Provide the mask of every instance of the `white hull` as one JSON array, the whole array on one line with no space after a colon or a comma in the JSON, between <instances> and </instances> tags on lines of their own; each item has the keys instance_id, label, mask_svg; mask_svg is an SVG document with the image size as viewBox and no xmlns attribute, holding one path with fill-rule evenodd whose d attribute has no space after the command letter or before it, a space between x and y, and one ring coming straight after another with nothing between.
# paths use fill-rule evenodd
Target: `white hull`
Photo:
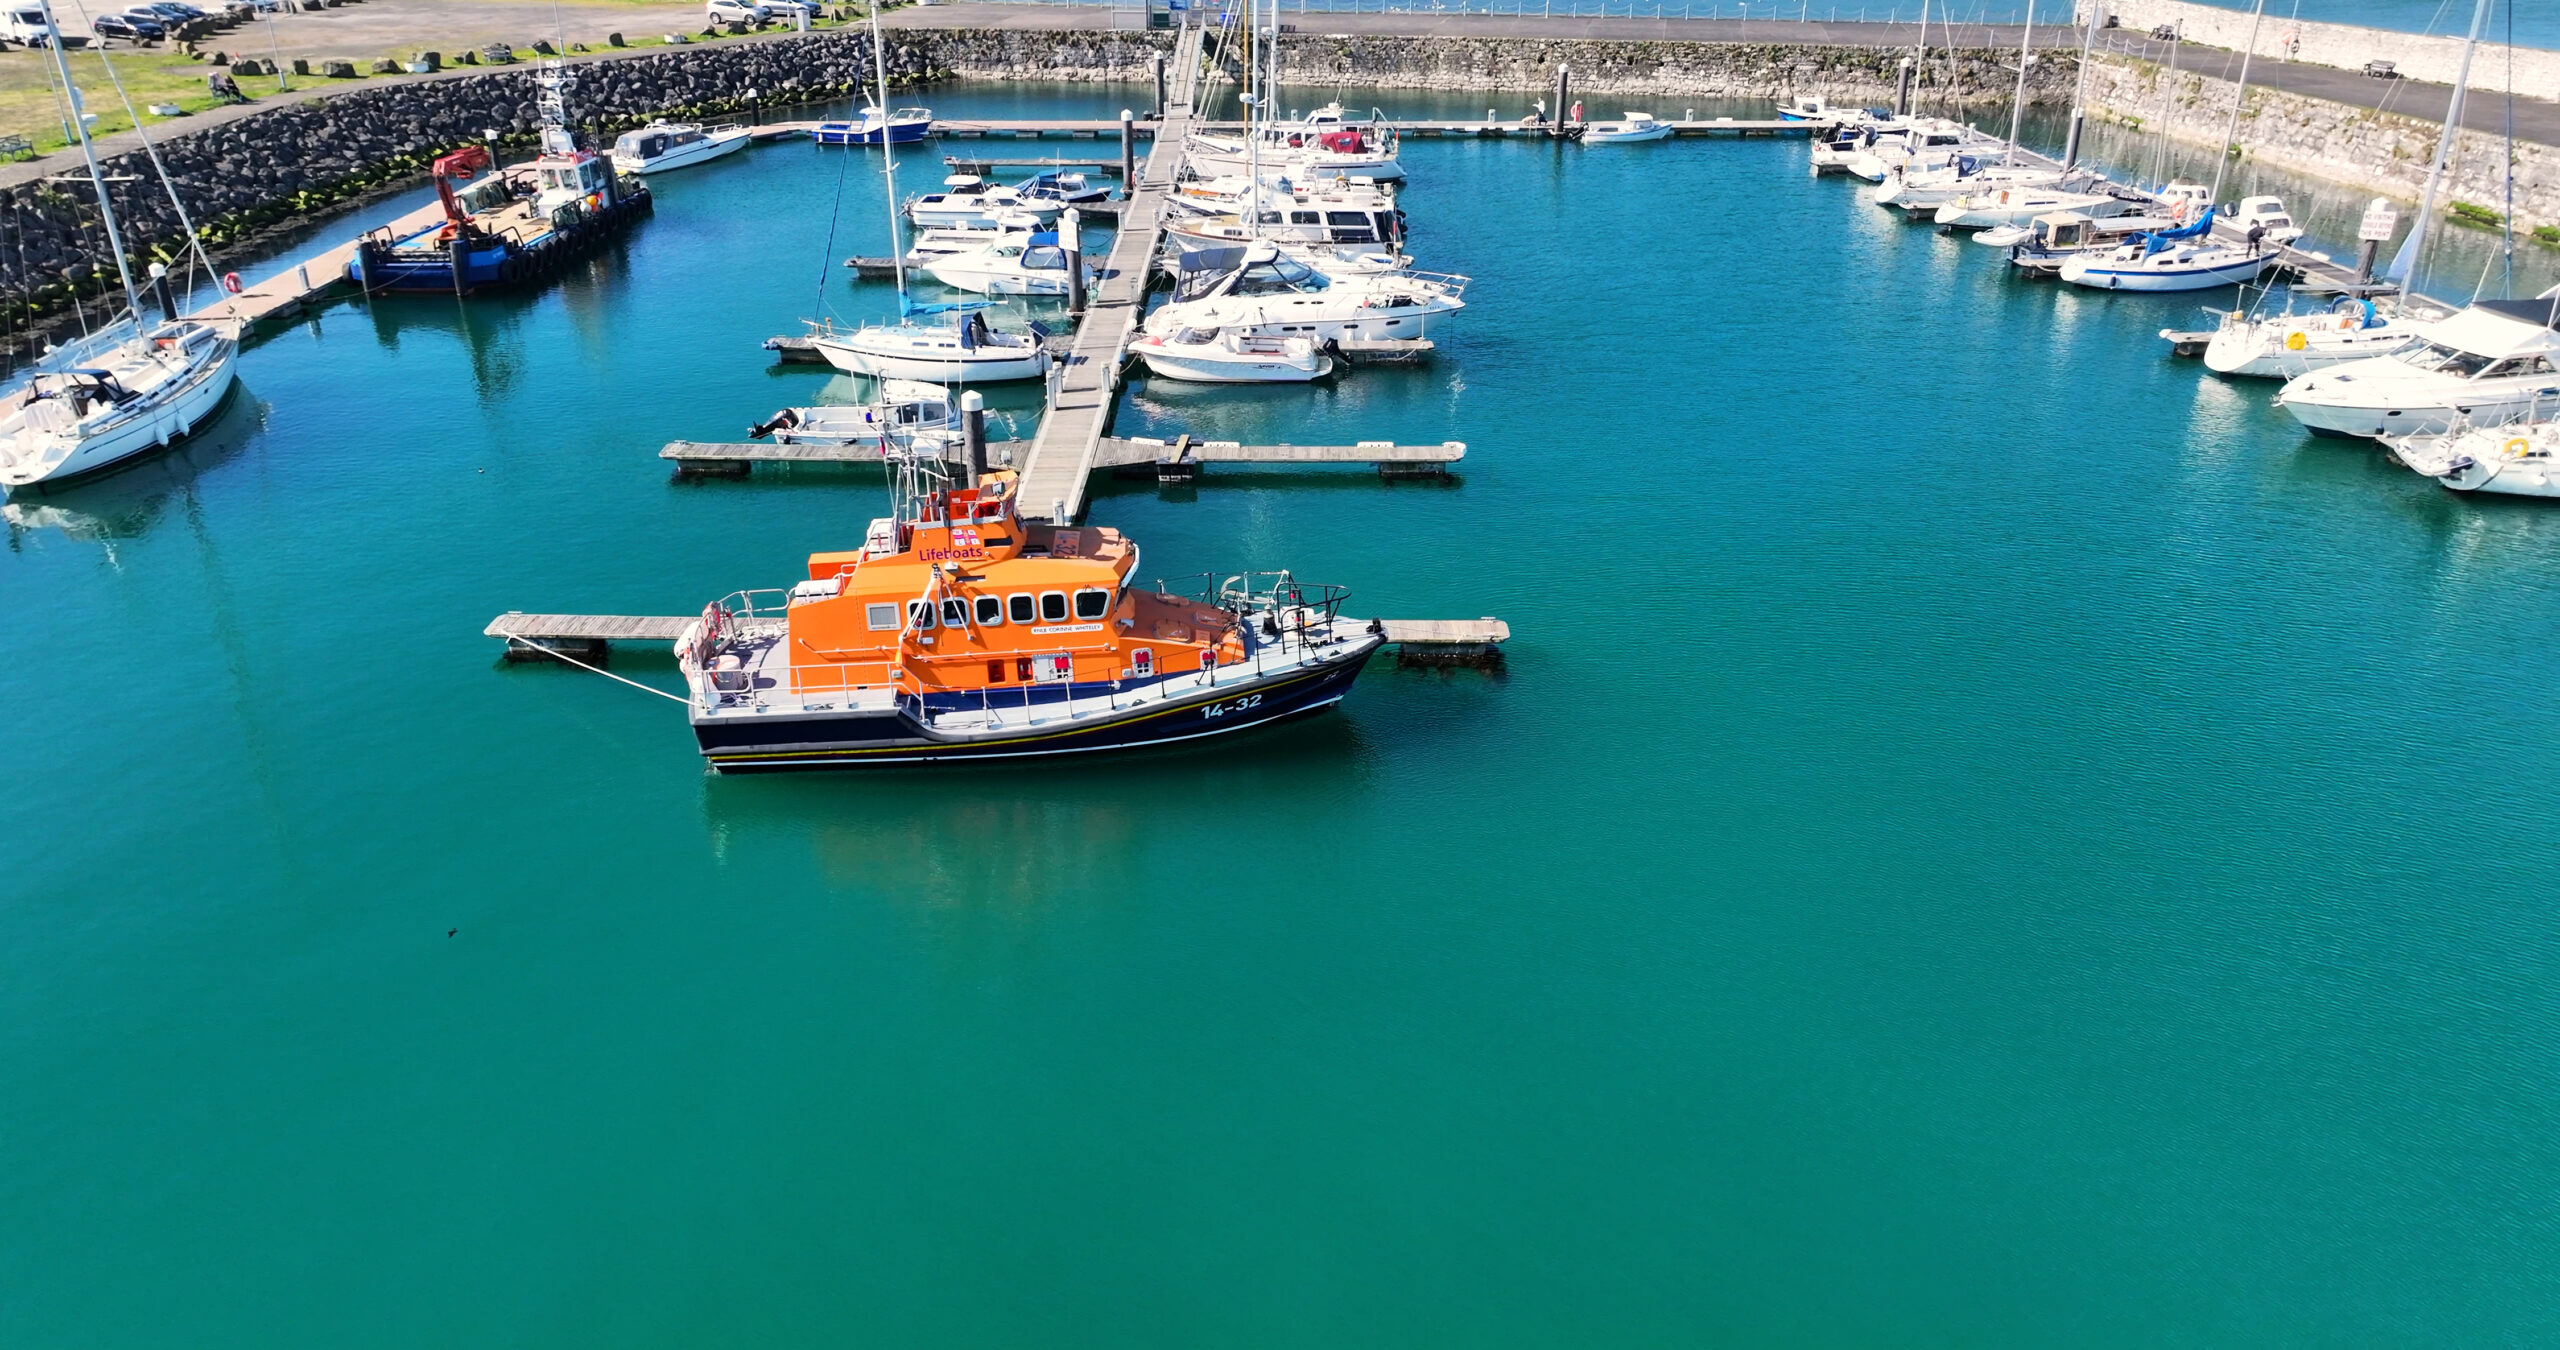
<instances>
[{"instance_id":1,"label":"white hull","mask_svg":"<svg viewBox=\"0 0 2560 1350\"><path fill-rule=\"evenodd\" d=\"M974 267L964 258L928 262L925 270L937 280L956 289L988 295L1064 296L1069 294L1068 280L1063 273L1028 273L1020 271L991 270Z\"/></svg>"},{"instance_id":2,"label":"white hull","mask_svg":"<svg viewBox=\"0 0 2560 1350\"><path fill-rule=\"evenodd\" d=\"M2059 274L2062 280L2087 288L2115 291L2159 293L2186 292L2235 285L2254 280L2275 260L2270 256L2249 256L2191 264L2171 264L2154 267L2102 257L2075 256L2064 261Z\"/></svg>"},{"instance_id":3,"label":"white hull","mask_svg":"<svg viewBox=\"0 0 2560 1350\"><path fill-rule=\"evenodd\" d=\"M1406 175L1396 156L1352 155L1264 149L1258 164L1262 174L1310 181L1338 177L1359 177L1385 182L1401 181ZM1254 166L1245 152L1199 148L1196 140L1186 158L1192 169L1203 176L1244 175Z\"/></svg>"},{"instance_id":4,"label":"white hull","mask_svg":"<svg viewBox=\"0 0 2560 1350\"><path fill-rule=\"evenodd\" d=\"M2542 434L2506 434L2496 431L2477 431L2454 436L2394 437L2385 444L2404 465L2454 491L2560 499L2560 458L2555 456L2546 427L2514 428L2514 432Z\"/></svg>"},{"instance_id":5,"label":"white hull","mask_svg":"<svg viewBox=\"0 0 2560 1350\"><path fill-rule=\"evenodd\" d=\"M219 351L183 383L154 395L148 405L82 439L62 458L47 464L42 457L12 458L10 446L0 445L0 484L13 488L60 482L103 471L121 462L164 448L192 433L212 416L234 384L233 363L237 348L227 339L220 339Z\"/></svg>"},{"instance_id":6,"label":"white hull","mask_svg":"<svg viewBox=\"0 0 2560 1350\"><path fill-rule=\"evenodd\" d=\"M616 169L624 173L647 174L665 172L697 165L746 148L751 138L750 130L743 128L707 135L703 140L682 146L651 159L615 154L612 159Z\"/></svg>"},{"instance_id":7,"label":"white hull","mask_svg":"<svg viewBox=\"0 0 2560 1350\"><path fill-rule=\"evenodd\" d=\"M2279 394L2278 403L2310 430L2342 436L2373 438L2388 436L2440 436L2461 421L2477 427L2503 427L2553 410L2553 398L2521 393L2509 397L2489 396L2460 407L2399 405L2388 407L2360 406Z\"/></svg>"},{"instance_id":8,"label":"white hull","mask_svg":"<svg viewBox=\"0 0 2560 1350\"><path fill-rule=\"evenodd\" d=\"M2412 324L2395 323L2343 332L2319 326L2315 315L2314 326L2289 325L2279 319L2218 329L2202 357L2209 369L2226 376L2287 379L2343 363L2388 355L2407 343L2415 333ZM2302 345L2291 346L2291 336L2299 331Z\"/></svg>"},{"instance_id":9,"label":"white hull","mask_svg":"<svg viewBox=\"0 0 2560 1350\"><path fill-rule=\"evenodd\" d=\"M1585 145L1625 144L1656 141L1668 138L1672 133L1672 128L1666 124L1658 124L1644 129L1625 131L1604 131L1598 124L1587 128L1581 142Z\"/></svg>"},{"instance_id":10,"label":"white hull","mask_svg":"<svg viewBox=\"0 0 2560 1350\"><path fill-rule=\"evenodd\" d=\"M1222 342L1178 343L1159 337L1142 337L1130 348L1156 376L1179 381L1228 384L1253 383L1304 383L1323 378L1334 372L1333 358L1315 350L1313 343L1295 340L1232 345Z\"/></svg>"},{"instance_id":11,"label":"white hull","mask_svg":"<svg viewBox=\"0 0 2560 1350\"><path fill-rule=\"evenodd\" d=\"M855 333L815 336L812 345L838 370L886 379L908 379L941 383L989 383L1042 378L1047 372L1049 361L1045 350L975 349L964 351L954 345L945 351L896 338L866 338L868 333L889 333L895 330L862 330Z\"/></svg>"}]
</instances>

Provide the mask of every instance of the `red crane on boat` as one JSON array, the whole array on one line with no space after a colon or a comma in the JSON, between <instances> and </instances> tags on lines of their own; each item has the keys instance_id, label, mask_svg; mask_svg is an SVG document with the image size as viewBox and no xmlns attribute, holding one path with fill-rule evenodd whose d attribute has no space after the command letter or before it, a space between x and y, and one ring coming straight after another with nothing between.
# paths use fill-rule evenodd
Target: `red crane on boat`
<instances>
[{"instance_id":1,"label":"red crane on boat","mask_svg":"<svg viewBox=\"0 0 2560 1350\"><path fill-rule=\"evenodd\" d=\"M431 175L436 186L442 207L450 222L458 228L469 223L469 214L460 206L452 187L453 182L470 182L477 173L492 169L492 158L486 146L472 144L435 159L431 169Z\"/></svg>"}]
</instances>

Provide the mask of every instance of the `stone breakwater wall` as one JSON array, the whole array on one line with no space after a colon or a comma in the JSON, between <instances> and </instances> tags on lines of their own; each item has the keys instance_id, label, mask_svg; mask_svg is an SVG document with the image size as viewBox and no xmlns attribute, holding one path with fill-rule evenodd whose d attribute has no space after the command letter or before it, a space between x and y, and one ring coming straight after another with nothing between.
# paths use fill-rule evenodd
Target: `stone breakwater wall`
<instances>
[{"instance_id":1,"label":"stone breakwater wall","mask_svg":"<svg viewBox=\"0 0 2560 1350\"><path fill-rule=\"evenodd\" d=\"M1789 44L1294 35L1281 38L1285 81L1302 84L1512 92L1528 98L1551 94L1558 64L1570 65L1574 94L1784 98L1804 93L1869 104L1891 104L1903 49ZM2005 105L2015 87L2015 70L1999 65L2015 55L1978 49L1959 52L1952 71L1942 48L1932 54L1916 85L1933 103L1952 90L1967 99L1996 99ZM2068 99L2077 61L2068 54L2044 54L2030 67L2029 102Z\"/></svg>"},{"instance_id":2,"label":"stone breakwater wall","mask_svg":"<svg viewBox=\"0 0 2560 1350\"><path fill-rule=\"evenodd\" d=\"M2243 107L2236 138L2244 156L2280 168L2369 189L2407 202L2421 196L2442 124L2423 117L2375 111L2252 86ZM2091 62L2090 98L2093 109L2125 122L2156 129L2162 113L2166 70L2158 63L2104 56ZM2501 164L2506 146L2502 136L2466 130L2460 134L2448 165L2446 201L2469 201L2502 211L2506 191ZM2175 77L2169 127L2172 138L2211 147L2221 141L2235 88L2232 82L2180 71ZM2560 223L2560 149L2520 141L2514 146L2515 212L2520 227Z\"/></svg>"},{"instance_id":3,"label":"stone breakwater wall","mask_svg":"<svg viewBox=\"0 0 2560 1350\"><path fill-rule=\"evenodd\" d=\"M2263 59L2286 59L2359 71L2372 60L2391 60L2402 77L2449 85L2455 81L2472 8L2467 5L2445 7L2450 36L2428 36L2352 25L2296 20L2270 3L2264 22L2257 25L2254 56ZM2100 13L2126 29L2147 33L2160 26L2175 27L2183 40L2238 51L2248 47L2252 31L2252 13L2178 0L2094 0ZM2507 91L2512 58L2513 93L2544 99L2560 99L2560 52L2520 47L2510 52L2482 50L2471 71L2470 86L2479 91ZM2091 0L2081 0L2077 21L2086 23ZM2484 42L2499 35L2495 28L2484 34Z\"/></svg>"}]
</instances>

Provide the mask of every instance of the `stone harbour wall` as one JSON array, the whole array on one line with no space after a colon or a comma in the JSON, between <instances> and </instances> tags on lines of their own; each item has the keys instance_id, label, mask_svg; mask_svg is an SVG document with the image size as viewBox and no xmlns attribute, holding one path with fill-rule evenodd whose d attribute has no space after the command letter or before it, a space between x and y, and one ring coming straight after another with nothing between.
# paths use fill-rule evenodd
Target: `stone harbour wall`
<instances>
[{"instance_id":1,"label":"stone harbour wall","mask_svg":"<svg viewBox=\"0 0 2560 1350\"><path fill-rule=\"evenodd\" d=\"M1781 98L1816 93L1834 101L1891 104L1902 49L1784 44L1292 35L1281 38L1285 82L1441 90L1511 91L1532 98L1552 92L1557 64L1570 65L1574 94ZM1952 77L1944 49L1933 53L1917 87L1936 93L1954 89L1967 99L1996 97L2005 104L2015 87L2015 70L1999 66L2005 54L1979 50L1958 52ZM2031 66L2030 102L2068 97L2077 62L2067 54Z\"/></svg>"},{"instance_id":2,"label":"stone harbour wall","mask_svg":"<svg viewBox=\"0 0 2560 1350\"><path fill-rule=\"evenodd\" d=\"M2369 189L2407 202L2421 196L2442 124L2424 117L2375 111L2253 86L2243 106L2236 139L2242 156L2292 171ZM2103 56L2091 62L2090 100L2093 111L2155 130L2163 113L2165 68L2158 63ZM2210 147L2222 141L2235 88L2232 82L2179 71L2171 91L2170 133L2174 139ZM2466 130L2458 137L2448 168L2444 198L2503 209L2506 190L2501 164L2506 146L2503 136ZM2520 228L2560 223L2560 149L2519 141L2514 145L2515 211Z\"/></svg>"},{"instance_id":3,"label":"stone harbour wall","mask_svg":"<svg viewBox=\"0 0 2560 1350\"><path fill-rule=\"evenodd\" d=\"M2449 85L2455 81L2471 15L2471 5L2446 6L2441 13L2450 35L2429 36L2358 26L2295 19L2290 5L2282 13L2271 3L2263 22L2256 25L2255 58L2286 59L2359 71L2371 60L2392 60L2401 77ZM2162 25L2177 29L2182 39L2239 52L2250 45L2252 13L2178 0L2084 0L2077 10L2078 22L2087 22L2090 2L2122 28L2147 33ZM2510 70L2517 95L2560 100L2560 52L2520 47L2511 52L2491 45L2503 31L2492 27L2469 75L2473 90L2507 92Z\"/></svg>"}]
</instances>

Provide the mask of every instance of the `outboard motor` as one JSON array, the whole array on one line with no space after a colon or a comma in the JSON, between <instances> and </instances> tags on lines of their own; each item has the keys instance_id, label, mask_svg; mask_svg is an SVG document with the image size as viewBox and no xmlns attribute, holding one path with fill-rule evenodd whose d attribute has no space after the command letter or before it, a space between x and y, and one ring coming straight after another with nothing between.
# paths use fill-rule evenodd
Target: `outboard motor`
<instances>
[{"instance_id":1,"label":"outboard motor","mask_svg":"<svg viewBox=\"0 0 2560 1350\"><path fill-rule=\"evenodd\" d=\"M778 429L796 428L800 423L795 409L783 408L767 421L752 426L748 433L748 440L762 439Z\"/></svg>"}]
</instances>

